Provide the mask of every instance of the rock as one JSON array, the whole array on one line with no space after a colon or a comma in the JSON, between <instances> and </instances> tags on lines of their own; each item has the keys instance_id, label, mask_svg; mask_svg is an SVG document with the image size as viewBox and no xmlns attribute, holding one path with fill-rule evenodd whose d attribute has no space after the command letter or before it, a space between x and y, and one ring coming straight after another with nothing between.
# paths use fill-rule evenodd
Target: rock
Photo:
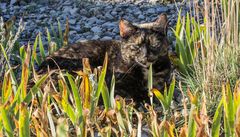
<instances>
[{"instance_id":1,"label":"rock","mask_svg":"<svg viewBox=\"0 0 240 137\"><path fill-rule=\"evenodd\" d=\"M90 25L94 24L94 22L95 24L98 19L96 17L92 17L88 19L87 23Z\"/></svg>"},{"instance_id":2,"label":"rock","mask_svg":"<svg viewBox=\"0 0 240 137\"><path fill-rule=\"evenodd\" d=\"M111 14L111 15L116 16L118 13L116 11L112 11Z\"/></svg>"},{"instance_id":3,"label":"rock","mask_svg":"<svg viewBox=\"0 0 240 137\"><path fill-rule=\"evenodd\" d=\"M65 2L61 5L67 6L72 5L72 2L69 0L65 0Z\"/></svg>"},{"instance_id":4,"label":"rock","mask_svg":"<svg viewBox=\"0 0 240 137\"><path fill-rule=\"evenodd\" d=\"M156 12L154 8L151 8L146 11L148 14L155 14Z\"/></svg>"},{"instance_id":5,"label":"rock","mask_svg":"<svg viewBox=\"0 0 240 137\"><path fill-rule=\"evenodd\" d=\"M77 13L78 9L79 8L73 8L70 10L69 11L71 15L75 15Z\"/></svg>"},{"instance_id":6,"label":"rock","mask_svg":"<svg viewBox=\"0 0 240 137\"><path fill-rule=\"evenodd\" d=\"M70 6L64 6L63 8L63 12L66 13L70 13L70 10L72 10L72 7Z\"/></svg>"},{"instance_id":7,"label":"rock","mask_svg":"<svg viewBox=\"0 0 240 137\"><path fill-rule=\"evenodd\" d=\"M104 15L107 20L113 20L115 18L109 13L108 13Z\"/></svg>"},{"instance_id":8,"label":"rock","mask_svg":"<svg viewBox=\"0 0 240 137\"><path fill-rule=\"evenodd\" d=\"M80 15L83 15L88 17L89 16L89 12L85 9L81 9L80 11Z\"/></svg>"},{"instance_id":9,"label":"rock","mask_svg":"<svg viewBox=\"0 0 240 137\"><path fill-rule=\"evenodd\" d=\"M122 38L119 36L115 36L116 41L117 40L120 40Z\"/></svg>"},{"instance_id":10,"label":"rock","mask_svg":"<svg viewBox=\"0 0 240 137\"><path fill-rule=\"evenodd\" d=\"M96 26L92 28L91 27L91 31L95 33L96 34L98 34L102 32L102 29L100 27Z\"/></svg>"},{"instance_id":11,"label":"rock","mask_svg":"<svg viewBox=\"0 0 240 137\"><path fill-rule=\"evenodd\" d=\"M160 13L167 13L170 20L169 23L172 28L176 23L177 18L178 14L176 11L176 6L182 9L182 14L186 14L191 7L188 7L189 3L185 4L177 3L176 4L169 3L165 5L160 5L158 0L130 0L114 0L106 2L105 0L100 0L92 2L82 1L77 7L74 0L50 0L51 1L55 1L49 4L49 0L45 0L42 2L34 0L26 0L27 1L31 1L33 2L28 2L24 5L16 6L18 5L6 5L8 4L0 1L0 15L6 20L12 17L12 15L17 15L17 23L20 17L24 17L24 22L27 22L24 32L20 36L20 42L23 40L28 41L29 39L34 41L38 31L42 32L43 36L43 40L45 36L45 27L49 27L49 31L52 24L57 32L57 20L58 18L63 29L65 28L65 24L67 16L69 18L70 30L69 34L73 35L68 39L74 42L80 39L120 39L119 33L118 22L121 17L132 22L138 23L143 22L147 22L155 20ZM19 1L19 0L9 0L9 3L15 1ZM157 3L155 5L149 3ZM20 0L20 2L25 1L25 0Z\"/></svg>"},{"instance_id":12,"label":"rock","mask_svg":"<svg viewBox=\"0 0 240 137\"><path fill-rule=\"evenodd\" d=\"M99 37L101 36L95 35L91 38L94 40L97 40L101 38Z\"/></svg>"},{"instance_id":13,"label":"rock","mask_svg":"<svg viewBox=\"0 0 240 137\"><path fill-rule=\"evenodd\" d=\"M69 35L77 34L77 32L75 31L71 31L70 30Z\"/></svg>"},{"instance_id":14,"label":"rock","mask_svg":"<svg viewBox=\"0 0 240 137\"><path fill-rule=\"evenodd\" d=\"M107 22L103 24L102 23L102 27L107 28L113 28L118 26L114 23L108 22Z\"/></svg>"},{"instance_id":15,"label":"rock","mask_svg":"<svg viewBox=\"0 0 240 137\"><path fill-rule=\"evenodd\" d=\"M71 29L75 30L74 29L78 32L82 31L81 30L81 28L80 24L78 24Z\"/></svg>"},{"instance_id":16,"label":"rock","mask_svg":"<svg viewBox=\"0 0 240 137\"><path fill-rule=\"evenodd\" d=\"M140 15L139 14L138 19L142 19L141 20L145 19L145 16L144 15Z\"/></svg>"},{"instance_id":17,"label":"rock","mask_svg":"<svg viewBox=\"0 0 240 137\"><path fill-rule=\"evenodd\" d=\"M76 42L81 42L87 39L83 37L79 38Z\"/></svg>"},{"instance_id":18,"label":"rock","mask_svg":"<svg viewBox=\"0 0 240 137\"><path fill-rule=\"evenodd\" d=\"M52 10L48 13L50 13L50 15L56 15L56 11L54 10Z\"/></svg>"},{"instance_id":19,"label":"rock","mask_svg":"<svg viewBox=\"0 0 240 137\"><path fill-rule=\"evenodd\" d=\"M76 19L69 19L69 24L73 25L76 24Z\"/></svg>"},{"instance_id":20,"label":"rock","mask_svg":"<svg viewBox=\"0 0 240 137\"><path fill-rule=\"evenodd\" d=\"M169 8L166 6L159 6L161 7L157 7L156 10L158 13L168 12Z\"/></svg>"},{"instance_id":21,"label":"rock","mask_svg":"<svg viewBox=\"0 0 240 137\"><path fill-rule=\"evenodd\" d=\"M40 14L41 13L46 12L47 8L46 7L42 7L40 8L39 9Z\"/></svg>"},{"instance_id":22,"label":"rock","mask_svg":"<svg viewBox=\"0 0 240 137\"><path fill-rule=\"evenodd\" d=\"M85 38L88 39L92 39L92 35L89 35Z\"/></svg>"},{"instance_id":23,"label":"rock","mask_svg":"<svg viewBox=\"0 0 240 137\"><path fill-rule=\"evenodd\" d=\"M16 0L11 0L10 3L10 5L12 5L16 3L18 1Z\"/></svg>"},{"instance_id":24,"label":"rock","mask_svg":"<svg viewBox=\"0 0 240 137\"><path fill-rule=\"evenodd\" d=\"M114 28L112 32L118 34L119 32L119 27L115 27L117 28Z\"/></svg>"},{"instance_id":25,"label":"rock","mask_svg":"<svg viewBox=\"0 0 240 137\"><path fill-rule=\"evenodd\" d=\"M0 8L1 10L6 9L6 5L8 4L5 3L0 3Z\"/></svg>"},{"instance_id":26,"label":"rock","mask_svg":"<svg viewBox=\"0 0 240 137\"><path fill-rule=\"evenodd\" d=\"M104 40L112 40L112 37L106 36L105 36L101 39Z\"/></svg>"}]
</instances>

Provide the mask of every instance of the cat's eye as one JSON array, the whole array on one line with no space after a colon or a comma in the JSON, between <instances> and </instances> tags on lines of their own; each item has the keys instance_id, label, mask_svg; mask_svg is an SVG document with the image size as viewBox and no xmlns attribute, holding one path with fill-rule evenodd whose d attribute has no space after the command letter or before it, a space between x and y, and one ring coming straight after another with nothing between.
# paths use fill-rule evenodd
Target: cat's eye
<instances>
[{"instance_id":1,"label":"cat's eye","mask_svg":"<svg viewBox=\"0 0 240 137\"><path fill-rule=\"evenodd\" d=\"M156 44L157 45L153 45L149 46L151 50L158 50L160 47L160 45Z\"/></svg>"}]
</instances>

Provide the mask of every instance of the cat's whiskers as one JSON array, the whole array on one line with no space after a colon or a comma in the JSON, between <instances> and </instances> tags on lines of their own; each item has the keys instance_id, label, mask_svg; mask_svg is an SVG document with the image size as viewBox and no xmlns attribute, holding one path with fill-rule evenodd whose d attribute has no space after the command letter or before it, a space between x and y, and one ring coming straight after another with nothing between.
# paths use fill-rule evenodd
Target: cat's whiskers
<instances>
[{"instance_id":1,"label":"cat's whiskers","mask_svg":"<svg viewBox=\"0 0 240 137\"><path fill-rule=\"evenodd\" d=\"M137 63L134 63L124 74L119 80L120 80L120 81L124 79L130 71L134 69L135 66L137 66Z\"/></svg>"},{"instance_id":2,"label":"cat's whiskers","mask_svg":"<svg viewBox=\"0 0 240 137\"><path fill-rule=\"evenodd\" d=\"M135 62L144 68L148 68L148 66L143 64L144 63L139 62L136 58L135 61Z\"/></svg>"}]
</instances>

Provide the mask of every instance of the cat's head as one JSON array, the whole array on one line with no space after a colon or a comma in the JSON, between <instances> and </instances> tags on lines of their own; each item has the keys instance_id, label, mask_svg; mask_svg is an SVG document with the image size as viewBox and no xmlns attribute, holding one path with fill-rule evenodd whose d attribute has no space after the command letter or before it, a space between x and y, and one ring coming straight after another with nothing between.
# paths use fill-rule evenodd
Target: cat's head
<instances>
[{"instance_id":1,"label":"cat's head","mask_svg":"<svg viewBox=\"0 0 240 137\"><path fill-rule=\"evenodd\" d=\"M154 63L156 61L162 56L167 56L168 48L167 31L167 27L168 23L167 16L166 14L161 14L154 22L141 24L134 24L126 20L122 19L121 19L119 23L120 35L122 38L123 43L121 48L122 56L125 61L129 63L137 62L138 64L143 66L148 67L150 63Z\"/></svg>"}]
</instances>

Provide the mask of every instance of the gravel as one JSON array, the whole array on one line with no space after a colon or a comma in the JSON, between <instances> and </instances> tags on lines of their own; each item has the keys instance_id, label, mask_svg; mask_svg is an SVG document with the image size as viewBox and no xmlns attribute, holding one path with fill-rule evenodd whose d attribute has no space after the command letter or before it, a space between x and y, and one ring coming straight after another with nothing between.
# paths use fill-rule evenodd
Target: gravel
<instances>
[{"instance_id":1,"label":"gravel","mask_svg":"<svg viewBox=\"0 0 240 137\"><path fill-rule=\"evenodd\" d=\"M73 43L81 39L106 39L120 39L119 34L118 23L121 17L132 22L139 23L147 22L155 20L159 14L163 13L167 13L168 17L170 21L169 23L171 27L174 27L177 19L178 14L177 9L182 9L182 13L187 13L189 4L179 3L159 4L159 2L155 0L118 0L91 2L76 2L76 0L55 0L54 3L39 2L23 3L11 5L6 3L0 2L0 16L2 16L4 20L8 20L10 18L15 15L17 18L17 22L22 18L27 24L23 33L22 32L19 40L22 44L26 44L29 40L33 42L39 30L45 37L46 33L45 31L47 26L51 33L51 26L57 30L58 20L60 21L61 25L64 29L67 17L69 19L70 31L69 42ZM173 35L170 32L169 35Z\"/></svg>"}]
</instances>

